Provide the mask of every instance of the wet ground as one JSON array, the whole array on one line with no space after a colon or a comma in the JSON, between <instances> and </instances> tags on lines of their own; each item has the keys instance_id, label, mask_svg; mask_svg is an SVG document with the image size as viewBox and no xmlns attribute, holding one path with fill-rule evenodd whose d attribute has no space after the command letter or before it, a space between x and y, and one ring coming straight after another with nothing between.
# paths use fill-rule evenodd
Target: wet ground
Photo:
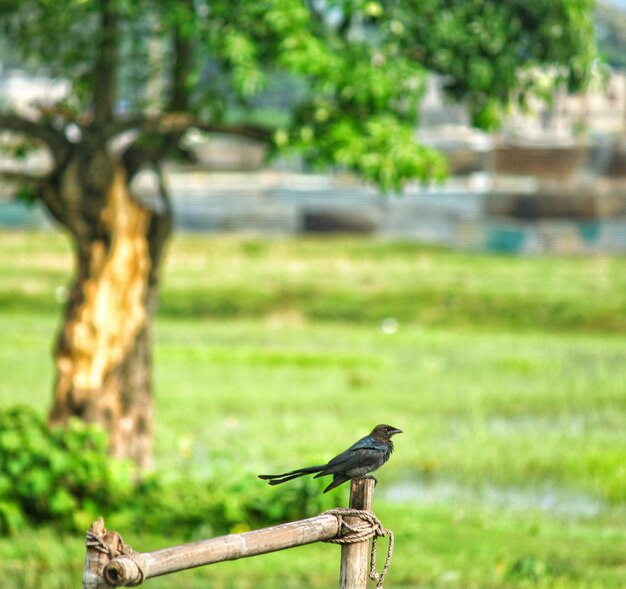
<instances>
[{"instance_id":1,"label":"wet ground","mask_svg":"<svg viewBox=\"0 0 626 589\"><path fill-rule=\"evenodd\" d=\"M612 508L603 499L586 493L548 485L537 488L501 487L491 484L476 486L465 485L457 481L432 479L406 478L386 487L382 494L387 501L399 503L418 503L423 506L434 505L459 505L466 506L477 505L484 507L526 512L531 511L545 512L560 517L582 519L598 517Z\"/></svg>"}]
</instances>

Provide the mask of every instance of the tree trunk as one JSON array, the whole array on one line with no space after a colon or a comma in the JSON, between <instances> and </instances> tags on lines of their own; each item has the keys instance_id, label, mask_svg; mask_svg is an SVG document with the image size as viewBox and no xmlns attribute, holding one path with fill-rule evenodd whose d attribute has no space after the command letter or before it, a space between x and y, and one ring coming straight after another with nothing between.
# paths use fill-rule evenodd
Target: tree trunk
<instances>
[{"instance_id":1,"label":"tree trunk","mask_svg":"<svg viewBox=\"0 0 626 589\"><path fill-rule=\"evenodd\" d=\"M55 352L57 374L54 403L50 416L50 424L64 424L72 415L101 425L109 432L111 454L132 459L141 469L152 466L152 442L151 327L156 297L159 262L166 234L155 230L156 214L141 206L131 197L122 165L113 163L111 177L102 193L94 200L93 185L85 181L89 174L68 168L74 182L59 182L65 192L62 196L65 202L75 202L78 194L83 216L97 213L97 223L89 223L89 231L73 231L77 266L76 275L69 297ZM70 228L84 226L77 222L67 224Z\"/></svg>"}]
</instances>

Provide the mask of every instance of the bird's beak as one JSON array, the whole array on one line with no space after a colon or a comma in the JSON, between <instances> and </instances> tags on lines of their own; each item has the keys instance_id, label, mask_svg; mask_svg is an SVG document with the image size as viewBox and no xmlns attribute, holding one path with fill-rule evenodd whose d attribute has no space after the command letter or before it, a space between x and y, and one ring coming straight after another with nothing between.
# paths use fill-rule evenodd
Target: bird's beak
<instances>
[{"instance_id":1,"label":"bird's beak","mask_svg":"<svg viewBox=\"0 0 626 589\"><path fill-rule=\"evenodd\" d=\"M392 435L403 433L403 430L396 428L395 428L388 432Z\"/></svg>"}]
</instances>

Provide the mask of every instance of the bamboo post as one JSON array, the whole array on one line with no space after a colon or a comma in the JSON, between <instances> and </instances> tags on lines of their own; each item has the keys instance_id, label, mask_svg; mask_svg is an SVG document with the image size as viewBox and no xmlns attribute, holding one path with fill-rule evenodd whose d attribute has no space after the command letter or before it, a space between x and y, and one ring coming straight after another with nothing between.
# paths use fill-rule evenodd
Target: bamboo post
<instances>
[{"instance_id":1,"label":"bamboo post","mask_svg":"<svg viewBox=\"0 0 626 589\"><path fill-rule=\"evenodd\" d=\"M122 540L118 533L114 531L107 531L104 526L104 521L102 517L92 523L87 533L87 544L85 564L82 581L83 589L110 589L110 587L103 578L103 572L104 568L110 561L113 555L119 554L124 545Z\"/></svg>"},{"instance_id":2,"label":"bamboo post","mask_svg":"<svg viewBox=\"0 0 626 589\"><path fill-rule=\"evenodd\" d=\"M104 567L109 561L111 557L99 550L94 546L87 546L85 564L83 575L83 589L100 589L107 586L102 578L101 574ZM103 536L105 532L103 519L99 518L97 521L93 522L88 531L100 537Z\"/></svg>"},{"instance_id":3,"label":"bamboo post","mask_svg":"<svg viewBox=\"0 0 626 589\"><path fill-rule=\"evenodd\" d=\"M341 550L340 589L365 589L368 580L369 548L369 539L362 542L343 544ZM350 508L368 511L372 512L373 497L375 482L374 478L359 478L351 480L350 503ZM346 524L359 523L359 517L345 517Z\"/></svg>"},{"instance_id":4,"label":"bamboo post","mask_svg":"<svg viewBox=\"0 0 626 589\"><path fill-rule=\"evenodd\" d=\"M167 548L151 552L120 555L104 566L103 577L109 586L132 586L140 584L146 579L204 565L262 554L333 538L339 533L339 522L336 516L328 514L239 534L234 534Z\"/></svg>"}]
</instances>

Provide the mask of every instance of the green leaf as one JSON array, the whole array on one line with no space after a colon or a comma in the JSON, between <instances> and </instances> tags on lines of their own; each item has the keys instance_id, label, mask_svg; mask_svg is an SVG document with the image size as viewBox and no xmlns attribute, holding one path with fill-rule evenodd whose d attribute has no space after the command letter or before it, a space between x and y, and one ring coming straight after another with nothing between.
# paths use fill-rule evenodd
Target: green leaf
<instances>
[{"instance_id":1,"label":"green leaf","mask_svg":"<svg viewBox=\"0 0 626 589\"><path fill-rule=\"evenodd\" d=\"M77 509L78 505L78 501L73 497L69 491L64 488L57 488L51 495L49 501L49 508L52 516L64 516L72 514L73 511Z\"/></svg>"}]
</instances>

